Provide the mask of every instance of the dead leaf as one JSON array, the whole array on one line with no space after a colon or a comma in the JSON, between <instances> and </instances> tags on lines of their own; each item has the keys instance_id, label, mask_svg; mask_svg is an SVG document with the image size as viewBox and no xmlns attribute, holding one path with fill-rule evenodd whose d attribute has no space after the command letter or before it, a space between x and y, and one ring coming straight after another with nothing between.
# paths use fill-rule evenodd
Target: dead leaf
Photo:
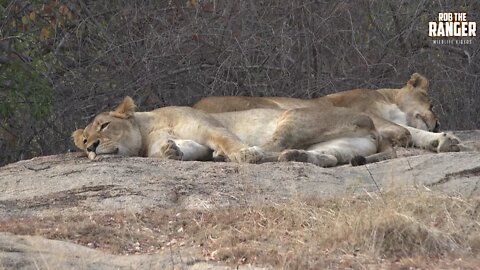
<instances>
[{"instance_id":1,"label":"dead leaf","mask_svg":"<svg viewBox=\"0 0 480 270\"><path fill-rule=\"evenodd\" d=\"M68 14L69 10L69 8L65 5L60 5L59 10L60 14L63 14L61 15L66 16Z\"/></svg>"},{"instance_id":2,"label":"dead leaf","mask_svg":"<svg viewBox=\"0 0 480 270\"><path fill-rule=\"evenodd\" d=\"M22 16L22 20L21 18L23 24L25 25L29 23L29 20L27 16Z\"/></svg>"},{"instance_id":3,"label":"dead leaf","mask_svg":"<svg viewBox=\"0 0 480 270\"><path fill-rule=\"evenodd\" d=\"M48 39L50 34L50 29L47 27L43 27L41 30L40 36L40 40L44 40L43 41Z\"/></svg>"},{"instance_id":4,"label":"dead leaf","mask_svg":"<svg viewBox=\"0 0 480 270\"><path fill-rule=\"evenodd\" d=\"M31 12L29 15L29 19L32 21L34 21L36 18L36 13L35 12Z\"/></svg>"}]
</instances>

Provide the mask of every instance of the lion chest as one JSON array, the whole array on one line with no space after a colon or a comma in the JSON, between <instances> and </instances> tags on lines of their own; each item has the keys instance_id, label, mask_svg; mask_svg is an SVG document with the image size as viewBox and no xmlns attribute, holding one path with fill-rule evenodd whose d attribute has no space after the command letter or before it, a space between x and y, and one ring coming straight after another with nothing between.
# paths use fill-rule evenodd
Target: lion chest
<instances>
[{"instance_id":1,"label":"lion chest","mask_svg":"<svg viewBox=\"0 0 480 270\"><path fill-rule=\"evenodd\" d=\"M403 125L407 125L407 117L406 113L401 110L400 109L396 104L377 104L381 116L386 119L397 124Z\"/></svg>"}]
</instances>

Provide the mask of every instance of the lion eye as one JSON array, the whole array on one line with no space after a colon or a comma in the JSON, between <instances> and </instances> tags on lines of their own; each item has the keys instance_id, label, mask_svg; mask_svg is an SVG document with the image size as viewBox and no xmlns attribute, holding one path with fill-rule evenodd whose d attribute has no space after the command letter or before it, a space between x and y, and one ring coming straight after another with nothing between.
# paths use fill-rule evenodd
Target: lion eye
<instances>
[{"instance_id":1,"label":"lion eye","mask_svg":"<svg viewBox=\"0 0 480 270\"><path fill-rule=\"evenodd\" d=\"M87 143L87 139L85 138L84 137L83 144L86 144Z\"/></svg>"},{"instance_id":2,"label":"lion eye","mask_svg":"<svg viewBox=\"0 0 480 270\"><path fill-rule=\"evenodd\" d=\"M106 122L102 124L100 128L100 130L105 130L103 129L107 128L110 123L111 122Z\"/></svg>"}]
</instances>

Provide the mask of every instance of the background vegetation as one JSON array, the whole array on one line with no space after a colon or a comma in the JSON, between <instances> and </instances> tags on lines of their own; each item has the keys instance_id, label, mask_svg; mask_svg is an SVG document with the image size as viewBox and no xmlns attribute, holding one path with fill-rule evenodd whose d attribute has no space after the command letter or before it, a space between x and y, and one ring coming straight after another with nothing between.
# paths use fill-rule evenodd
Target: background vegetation
<instances>
[{"instance_id":1,"label":"background vegetation","mask_svg":"<svg viewBox=\"0 0 480 270\"><path fill-rule=\"evenodd\" d=\"M142 110L168 105L189 105L206 95L279 95L301 97L314 97L342 90L358 88L400 87L413 72L424 73L430 80L431 95L444 129L472 129L479 126L480 45L476 37L471 45L433 45L427 34L428 22L436 20L438 11L467 12L470 21L479 21L480 1L406 1L386 0L332 1L294 0L290 1L182 0L159 1L147 0L74 0L70 1L0 0L0 165L33 156L64 152L74 148L68 135L76 128L84 126L96 113L110 108L125 95L132 95Z\"/></svg>"}]
</instances>

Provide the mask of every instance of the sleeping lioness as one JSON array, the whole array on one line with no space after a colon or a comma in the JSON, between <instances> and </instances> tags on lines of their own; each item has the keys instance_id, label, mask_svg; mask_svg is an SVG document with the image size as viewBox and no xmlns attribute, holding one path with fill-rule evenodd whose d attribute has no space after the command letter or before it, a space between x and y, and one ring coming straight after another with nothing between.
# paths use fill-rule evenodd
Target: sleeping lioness
<instances>
[{"instance_id":1,"label":"sleeping lioness","mask_svg":"<svg viewBox=\"0 0 480 270\"><path fill-rule=\"evenodd\" d=\"M355 165L386 159L395 155L391 147L391 143L382 139L369 116L343 108L330 108L326 110L315 108L304 108L284 110L278 109L259 109L237 112L210 114L188 107L165 107L147 112L136 112L134 101L127 96L113 111L100 113L94 119L85 129L79 129L73 132L72 136L77 147L85 151L90 159L103 154L118 154L128 156L156 157L183 160L209 160L215 157L223 157L229 161L255 163L267 161L299 161L308 162L325 167L333 166L350 162Z\"/></svg>"},{"instance_id":2,"label":"sleeping lioness","mask_svg":"<svg viewBox=\"0 0 480 270\"><path fill-rule=\"evenodd\" d=\"M437 152L459 151L460 140L451 133L436 133L439 129L439 123L428 97L428 80L418 73L414 73L403 88L397 89L380 89L376 90L358 89L336 93L315 99L301 99L281 97L207 97L194 104L194 108L213 113L244 110L255 108L273 108L286 109L308 107L324 108L326 110L341 107L349 108L359 112L365 113L370 116L381 135L390 140L396 145L405 146L412 144L417 147Z\"/></svg>"}]
</instances>

